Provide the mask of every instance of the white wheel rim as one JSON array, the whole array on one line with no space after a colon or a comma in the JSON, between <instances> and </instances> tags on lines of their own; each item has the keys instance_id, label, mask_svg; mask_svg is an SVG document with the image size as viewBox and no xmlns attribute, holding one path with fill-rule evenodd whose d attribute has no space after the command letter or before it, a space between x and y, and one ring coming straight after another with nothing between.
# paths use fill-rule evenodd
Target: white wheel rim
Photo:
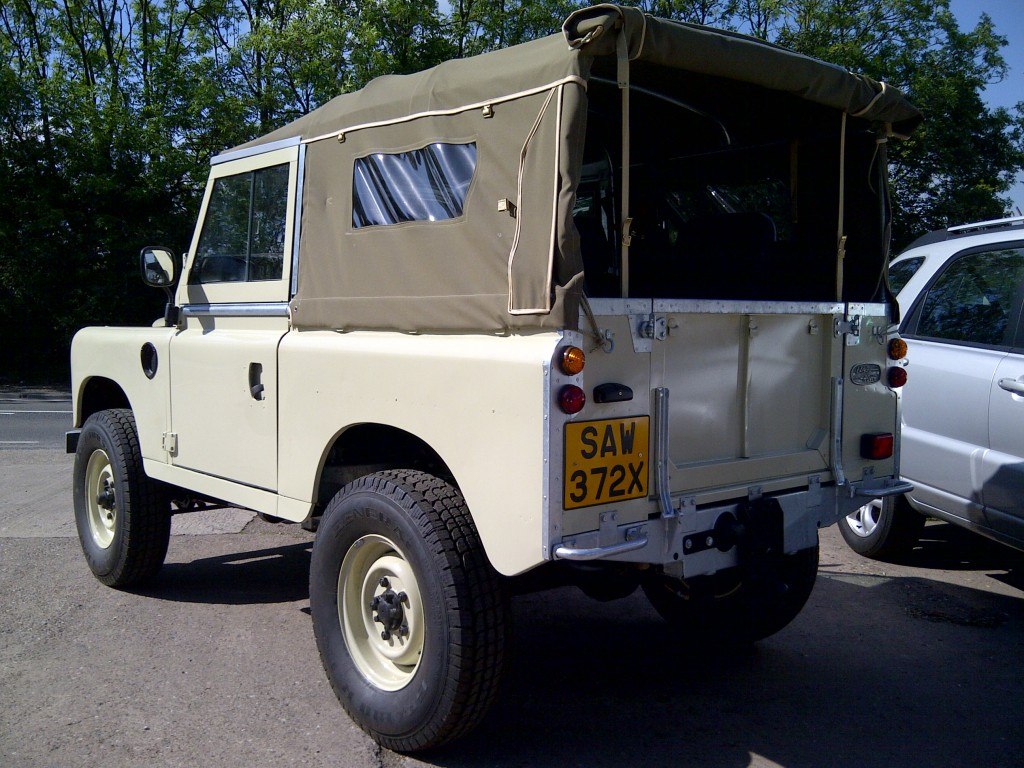
<instances>
[{"instance_id":1,"label":"white wheel rim","mask_svg":"<svg viewBox=\"0 0 1024 768\"><path fill-rule=\"evenodd\" d=\"M853 513L847 516L846 520L851 531L856 535L863 538L869 536L875 531L878 526L882 512L882 500L876 499L871 502L863 506Z\"/></svg>"},{"instance_id":2,"label":"white wheel rim","mask_svg":"<svg viewBox=\"0 0 1024 768\"><path fill-rule=\"evenodd\" d=\"M108 548L113 540L118 520L117 502L111 465L107 454L101 449L97 449L90 456L85 475L85 498L90 532L95 543L102 549Z\"/></svg>"},{"instance_id":3,"label":"white wheel rim","mask_svg":"<svg viewBox=\"0 0 1024 768\"><path fill-rule=\"evenodd\" d=\"M360 672L374 685L382 690L395 691L405 687L413 678L422 657L424 634L422 601L417 580L410 564L399 548L386 537L373 534L359 538L346 553L339 572L337 596L339 618L345 642L350 655ZM404 594L405 598L401 603L401 628L387 628L380 619L382 614L373 608L374 600Z\"/></svg>"}]
</instances>

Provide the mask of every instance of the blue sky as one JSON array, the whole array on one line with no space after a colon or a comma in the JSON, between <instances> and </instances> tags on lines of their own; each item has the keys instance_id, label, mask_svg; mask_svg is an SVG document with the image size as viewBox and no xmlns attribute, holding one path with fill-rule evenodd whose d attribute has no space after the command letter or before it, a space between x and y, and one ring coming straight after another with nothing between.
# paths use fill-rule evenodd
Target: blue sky
<instances>
[{"instance_id":1,"label":"blue sky","mask_svg":"<svg viewBox=\"0 0 1024 768\"><path fill-rule=\"evenodd\" d=\"M983 11L992 18L997 32L1008 39L1008 45L1001 51L1009 67L1008 75L1002 82L988 86L983 95L990 106L1011 106L1024 99L1024 0L951 0L950 5L962 29L973 28ZM1009 193L1017 207L1024 211L1024 179L1018 178L1018 183ZM928 116L935 120L939 116Z\"/></svg>"}]
</instances>

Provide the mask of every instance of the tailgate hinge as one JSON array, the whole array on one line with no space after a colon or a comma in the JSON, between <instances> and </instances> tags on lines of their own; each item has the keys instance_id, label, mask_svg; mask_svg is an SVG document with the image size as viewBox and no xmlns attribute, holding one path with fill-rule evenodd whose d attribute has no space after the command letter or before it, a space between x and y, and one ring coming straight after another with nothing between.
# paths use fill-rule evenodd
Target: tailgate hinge
<instances>
[{"instance_id":1,"label":"tailgate hinge","mask_svg":"<svg viewBox=\"0 0 1024 768\"><path fill-rule=\"evenodd\" d=\"M842 320L835 317L833 326L834 332L834 336L838 337L842 335L846 335L846 346L852 346L860 344L861 320L861 315L854 315L848 320Z\"/></svg>"},{"instance_id":2,"label":"tailgate hinge","mask_svg":"<svg viewBox=\"0 0 1024 768\"><path fill-rule=\"evenodd\" d=\"M639 325L639 331L641 336L646 339L663 340L667 338L668 332L667 318L664 316L651 315L650 317L641 321Z\"/></svg>"},{"instance_id":3,"label":"tailgate hinge","mask_svg":"<svg viewBox=\"0 0 1024 768\"><path fill-rule=\"evenodd\" d=\"M171 432L164 432L162 435L162 445L163 449L173 456L177 455L178 447L178 437L177 433Z\"/></svg>"}]
</instances>

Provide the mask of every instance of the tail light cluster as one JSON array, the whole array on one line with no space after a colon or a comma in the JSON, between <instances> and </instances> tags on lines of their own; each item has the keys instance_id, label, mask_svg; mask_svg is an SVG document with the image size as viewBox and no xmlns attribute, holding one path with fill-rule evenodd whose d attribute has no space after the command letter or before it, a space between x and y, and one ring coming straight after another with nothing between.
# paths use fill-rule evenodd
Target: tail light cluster
<instances>
[{"instance_id":1,"label":"tail light cluster","mask_svg":"<svg viewBox=\"0 0 1024 768\"><path fill-rule=\"evenodd\" d=\"M566 384L559 390L558 399L559 407L567 414L572 415L580 412L586 404L586 394L582 388L574 384ZM582 372L586 363L586 357L583 350L575 346L567 346L562 349L559 358L559 368L565 375L574 376Z\"/></svg>"},{"instance_id":2,"label":"tail light cluster","mask_svg":"<svg viewBox=\"0 0 1024 768\"><path fill-rule=\"evenodd\" d=\"M899 388L903 386L907 383L908 375L904 364L898 364L906 358L908 351L908 344L902 339L897 337L892 339L888 342L887 349L888 358L896 364L889 367L887 371L887 382L890 388Z\"/></svg>"}]
</instances>

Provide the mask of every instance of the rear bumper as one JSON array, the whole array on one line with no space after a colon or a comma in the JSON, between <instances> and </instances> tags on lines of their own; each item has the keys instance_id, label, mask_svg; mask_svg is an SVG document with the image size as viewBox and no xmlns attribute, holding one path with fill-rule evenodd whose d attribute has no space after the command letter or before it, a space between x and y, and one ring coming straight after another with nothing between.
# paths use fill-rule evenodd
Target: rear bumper
<instances>
[{"instance_id":1,"label":"rear bumper","mask_svg":"<svg viewBox=\"0 0 1024 768\"><path fill-rule=\"evenodd\" d=\"M821 486L815 483L802 490L699 508L673 498L672 514L643 522L617 525L614 512L603 514L600 530L563 538L553 549L554 558L575 561L607 560L680 567L687 577L709 573L737 565L738 549L733 531L737 524L746 528L768 526L787 554L817 545L817 529L829 526L866 504L868 499L904 493L912 489L912 485L890 477L873 479L841 486Z\"/></svg>"}]
</instances>

